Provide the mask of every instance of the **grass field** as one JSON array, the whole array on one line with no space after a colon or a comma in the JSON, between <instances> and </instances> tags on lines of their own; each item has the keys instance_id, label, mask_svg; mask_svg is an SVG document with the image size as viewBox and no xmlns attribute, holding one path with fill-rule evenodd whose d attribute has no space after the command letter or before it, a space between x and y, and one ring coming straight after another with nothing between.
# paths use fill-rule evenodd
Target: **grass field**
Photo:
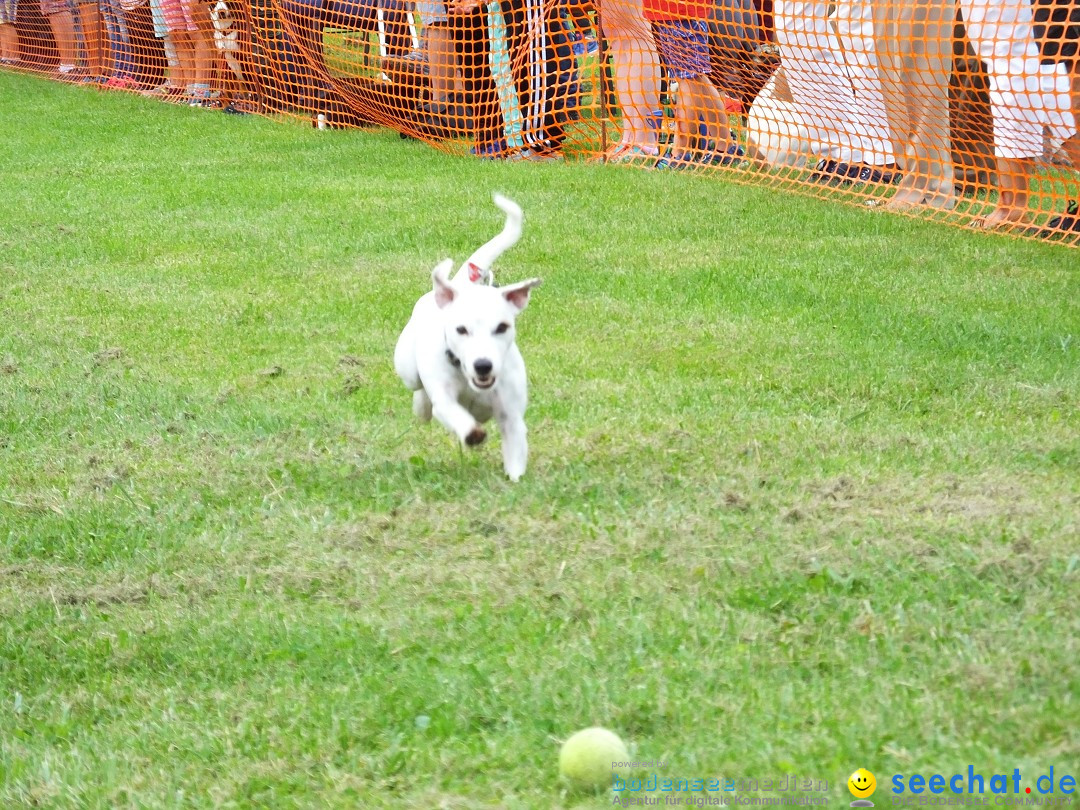
<instances>
[{"instance_id":1,"label":"grass field","mask_svg":"<svg viewBox=\"0 0 1080 810\"><path fill-rule=\"evenodd\" d=\"M326 132L0 75L0 807L601 808L612 797L568 794L556 775L559 741L587 724L612 727L666 778L806 776L830 781L831 807L847 806L846 775L864 765L884 784L891 773L1080 771L1080 254L706 178L588 165L509 165L454 158L386 132ZM530 470L518 486L503 479L497 442L463 453L440 427L418 425L389 361L396 336L439 258L464 257L502 225L490 191L509 193L526 209L525 237L499 264L499 279L544 278L517 326L531 377Z\"/></svg>"}]
</instances>

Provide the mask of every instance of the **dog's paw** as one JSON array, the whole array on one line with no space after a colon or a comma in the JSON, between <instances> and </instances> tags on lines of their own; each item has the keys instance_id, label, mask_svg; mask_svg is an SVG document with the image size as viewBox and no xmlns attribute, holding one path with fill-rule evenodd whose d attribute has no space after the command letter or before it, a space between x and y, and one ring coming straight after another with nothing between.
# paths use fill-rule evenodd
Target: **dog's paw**
<instances>
[{"instance_id":1,"label":"dog's paw","mask_svg":"<svg viewBox=\"0 0 1080 810\"><path fill-rule=\"evenodd\" d=\"M476 446L484 442L486 438L486 433L480 426L475 426L465 438L465 444L469 446Z\"/></svg>"}]
</instances>

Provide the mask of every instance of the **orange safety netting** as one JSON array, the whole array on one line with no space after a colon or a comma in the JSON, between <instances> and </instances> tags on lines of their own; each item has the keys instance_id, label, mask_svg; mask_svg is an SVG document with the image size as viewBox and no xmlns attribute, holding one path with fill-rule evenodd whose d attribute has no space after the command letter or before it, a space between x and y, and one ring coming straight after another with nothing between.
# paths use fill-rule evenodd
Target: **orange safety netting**
<instances>
[{"instance_id":1,"label":"orange safety netting","mask_svg":"<svg viewBox=\"0 0 1080 810\"><path fill-rule=\"evenodd\" d=\"M38 71L63 81L143 93L163 100L235 112L301 117L320 127L383 125L448 151L509 160L599 159L662 170L719 171L746 181L816 189L836 198L978 226L1005 226L1013 233L1080 245L1080 136L1076 135L1080 113L1080 0L862 0L831 2L758 0L442 0L0 0L0 59L6 69Z\"/></svg>"}]
</instances>

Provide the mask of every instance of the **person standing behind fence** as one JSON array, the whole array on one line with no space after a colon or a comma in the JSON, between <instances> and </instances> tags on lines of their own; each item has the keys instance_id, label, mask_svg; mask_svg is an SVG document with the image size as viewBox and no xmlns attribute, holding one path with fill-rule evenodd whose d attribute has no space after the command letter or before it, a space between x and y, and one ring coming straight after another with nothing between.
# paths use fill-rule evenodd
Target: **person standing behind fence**
<instances>
[{"instance_id":1,"label":"person standing behind fence","mask_svg":"<svg viewBox=\"0 0 1080 810\"><path fill-rule=\"evenodd\" d=\"M644 0L599 0L597 7L601 27L613 65L615 95L622 114L622 131L620 141L607 149L604 157L609 160L623 160L658 156L657 133L652 124L652 112L660 107L660 65L658 53L650 26L644 15Z\"/></svg>"},{"instance_id":2,"label":"person standing behind fence","mask_svg":"<svg viewBox=\"0 0 1080 810\"><path fill-rule=\"evenodd\" d=\"M0 0L0 65L9 66L17 64L21 59L18 33L15 26L17 9L17 0Z\"/></svg>"},{"instance_id":3,"label":"person standing behind fence","mask_svg":"<svg viewBox=\"0 0 1080 810\"><path fill-rule=\"evenodd\" d=\"M39 0L41 14L46 18L55 42L58 55L57 73L60 79L71 81L78 81L86 77L85 71L80 71L77 66L79 55L76 37L75 8L73 0Z\"/></svg>"},{"instance_id":4,"label":"person standing behind fence","mask_svg":"<svg viewBox=\"0 0 1080 810\"><path fill-rule=\"evenodd\" d=\"M458 82L458 72L452 37L449 26L449 18L445 4L439 0L419 0L416 4L423 32L424 49L428 66L428 75L430 98L425 112L436 114L445 113L448 107L454 103Z\"/></svg>"},{"instance_id":5,"label":"person standing behind fence","mask_svg":"<svg viewBox=\"0 0 1080 810\"><path fill-rule=\"evenodd\" d=\"M871 4L875 46L892 148L903 176L896 194L885 205L888 210L905 211L924 206L951 210L957 203L949 131L949 77L951 73L955 8L950 0L874 0Z\"/></svg>"},{"instance_id":6,"label":"person standing behind fence","mask_svg":"<svg viewBox=\"0 0 1080 810\"><path fill-rule=\"evenodd\" d=\"M455 0L448 5L451 37L461 73L465 108L471 112L474 141L473 154L488 158L551 160L561 158L561 145L565 136L563 124L572 71L572 51L555 4L545 8L544 0L508 0L502 3L486 3L481 0ZM508 65L508 75L499 70L499 79L505 83L501 94L494 67L495 63ZM493 38L500 16L506 32L498 39Z\"/></svg>"},{"instance_id":7,"label":"person standing behind fence","mask_svg":"<svg viewBox=\"0 0 1080 810\"><path fill-rule=\"evenodd\" d=\"M811 127L807 139L824 147L815 180L856 180L887 183L893 179L889 166L893 159L873 43L862 35L862 21L870 19L870 0L844 0L834 4L813 0L777 0L773 8L776 40L794 104Z\"/></svg>"},{"instance_id":8,"label":"person standing behind fence","mask_svg":"<svg viewBox=\"0 0 1080 810\"><path fill-rule=\"evenodd\" d=\"M129 34L126 12L119 0L101 0L100 10L105 23L109 53L112 65L112 76L105 82L105 86L111 89L138 89L133 45Z\"/></svg>"},{"instance_id":9,"label":"person standing behind fence","mask_svg":"<svg viewBox=\"0 0 1080 810\"><path fill-rule=\"evenodd\" d=\"M709 14L710 79L724 96L732 111L742 112L748 109L771 76L779 61L778 57L763 47L768 42L760 14L753 0L717 0Z\"/></svg>"},{"instance_id":10,"label":"person standing behind fence","mask_svg":"<svg viewBox=\"0 0 1080 810\"><path fill-rule=\"evenodd\" d=\"M575 83L572 44L563 22L559 3L542 0L512 0L500 4L506 25L506 40L522 123L521 135L523 148L509 156L541 161L562 159L561 149L565 136L564 124L571 90Z\"/></svg>"},{"instance_id":11,"label":"person standing behind fence","mask_svg":"<svg viewBox=\"0 0 1080 810\"><path fill-rule=\"evenodd\" d=\"M178 68L170 74L169 81L185 94L189 93L196 80L195 38L197 31L197 25L182 0L160 0L161 9L169 35L174 45Z\"/></svg>"},{"instance_id":12,"label":"person standing behind fence","mask_svg":"<svg viewBox=\"0 0 1080 810\"><path fill-rule=\"evenodd\" d=\"M504 133L504 124L500 110L497 87L489 65L490 49L487 6L479 0L452 0L448 5L450 33L461 75L465 107L470 112L473 141L472 153L485 158L503 157L508 148Z\"/></svg>"},{"instance_id":13,"label":"person standing behind fence","mask_svg":"<svg viewBox=\"0 0 1080 810\"><path fill-rule=\"evenodd\" d=\"M183 95L185 86L182 67L173 37L169 30L161 4L161 0L149 0L154 36L162 41L163 48L167 65L165 78L162 84L150 90L146 91L146 95L167 100L176 100Z\"/></svg>"},{"instance_id":14,"label":"person standing behind fence","mask_svg":"<svg viewBox=\"0 0 1080 810\"><path fill-rule=\"evenodd\" d=\"M76 18L86 59L86 69L89 75L88 79L93 82L104 82L106 78L106 38L105 25L99 6L99 0L74 0L77 4Z\"/></svg>"},{"instance_id":15,"label":"person standing behind fence","mask_svg":"<svg viewBox=\"0 0 1080 810\"><path fill-rule=\"evenodd\" d=\"M190 97L189 105L195 107L211 107L211 83L214 71L215 53L213 42L213 24L208 3L204 0L180 0L184 8L186 18L194 24L194 30L188 29L193 51L193 73L188 89Z\"/></svg>"},{"instance_id":16,"label":"person standing behind fence","mask_svg":"<svg viewBox=\"0 0 1080 810\"><path fill-rule=\"evenodd\" d=\"M985 217L975 218L973 225L989 229L1026 220L1029 194L1028 185L1035 161L1043 156L1045 134L1056 144L1075 137L1080 106L1071 95L1070 59L1057 59L1063 43L1050 43L1053 54L1044 60L1034 34L1034 10L1029 0L958 0L969 39L978 57L984 61L989 79L999 195L995 209ZM1069 146L1074 165L1080 165L1080 149L1073 140Z\"/></svg>"},{"instance_id":17,"label":"person standing behind fence","mask_svg":"<svg viewBox=\"0 0 1080 810\"><path fill-rule=\"evenodd\" d=\"M724 165L730 163L733 156L741 153L732 141L723 98L708 78L711 67L707 20L710 12L709 4L683 0L645 0L645 17L653 23L656 45L665 65L670 79L678 81L675 110L676 137L671 156L657 161L657 168L684 166L693 163Z\"/></svg>"}]
</instances>

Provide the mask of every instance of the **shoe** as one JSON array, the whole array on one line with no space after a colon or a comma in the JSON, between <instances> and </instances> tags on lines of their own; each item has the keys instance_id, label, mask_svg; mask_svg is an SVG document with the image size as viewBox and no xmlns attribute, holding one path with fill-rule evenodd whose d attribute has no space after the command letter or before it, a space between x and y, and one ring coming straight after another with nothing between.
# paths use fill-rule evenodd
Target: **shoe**
<instances>
[{"instance_id":1,"label":"shoe","mask_svg":"<svg viewBox=\"0 0 1080 810\"><path fill-rule=\"evenodd\" d=\"M876 166L864 165L858 170L857 181L864 183L884 184L888 185L898 181L902 174L896 170L894 166Z\"/></svg>"},{"instance_id":2,"label":"shoe","mask_svg":"<svg viewBox=\"0 0 1080 810\"><path fill-rule=\"evenodd\" d=\"M233 102L222 108L222 112L227 114L244 116L245 115L249 115L250 113L237 107Z\"/></svg>"},{"instance_id":3,"label":"shoe","mask_svg":"<svg viewBox=\"0 0 1080 810\"><path fill-rule=\"evenodd\" d=\"M470 149L471 154L484 159L494 160L503 157L508 150L508 146L505 139L501 138L485 144L476 144Z\"/></svg>"},{"instance_id":4,"label":"shoe","mask_svg":"<svg viewBox=\"0 0 1080 810\"><path fill-rule=\"evenodd\" d=\"M439 117L457 122L453 125L463 130L470 128L464 123L472 120L472 108L461 103L449 102L429 102L420 106L419 111L425 115Z\"/></svg>"},{"instance_id":5,"label":"shoe","mask_svg":"<svg viewBox=\"0 0 1080 810\"><path fill-rule=\"evenodd\" d=\"M472 109L461 105L433 104L423 106L432 110L443 109L445 112L425 112L422 107L416 119L408 122L409 128L418 135L427 138L437 140L450 140L468 133L473 127Z\"/></svg>"},{"instance_id":6,"label":"shoe","mask_svg":"<svg viewBox=\"0 0 1080 810\"><path fill-rule=\"evenodd\" d=\"M85 68L76 67L68 71L62 71L58 70L54 73L60 81L75 83L91 83L101 81L100 77L91 76Z\"/></svg>"},{"instance_id":7,"label":"shoe","mask_svg":"<svg viewBox=\"0 0 1080 810\"><path fill-rule=\"evenodd\" d=\"M691 167L691 161L685 153L668 153L659 159L653 167L661 170L681 170Z\"/></svg>"},{"instance_id":8,"label":"shoe","mask_svg":"<svg viewBox=\"0 0 1080 810\"><path fill-rule=\"evenodd\" d=\"M838 182L847 184L851 179L859 177L860 169L834 159L821 159L815 167L815 171L809 178L810 182L819 183L829 183Z\"/></svg>"},{"instance_id":9,"label":"shoe","mask_svg":"<svg viewBox=\"0 0 1080 810\"><path fill-rule=\"evenodd\" d=\"M1049 238L1055 236L1064 236L1059 232L1080 232L1080 206L1076 200L1068 200L1065 214L1056 216L1047 221L1044 227L1037 235L1042 238Z\"/></svg>"},{"instance_id":10,"label":"shoe","mask_svg":"<svg viewBox=\"0 0 1080 810\"><path fill-rule=\"evenodd\" d=\"M743 157L745 153L743 149L734 143L729 144L723 152L718 151L716 145L710 141L708 149L698 162L704 165L726 167L737 163L739 158Z\"/></svg>"}]
</instances>

